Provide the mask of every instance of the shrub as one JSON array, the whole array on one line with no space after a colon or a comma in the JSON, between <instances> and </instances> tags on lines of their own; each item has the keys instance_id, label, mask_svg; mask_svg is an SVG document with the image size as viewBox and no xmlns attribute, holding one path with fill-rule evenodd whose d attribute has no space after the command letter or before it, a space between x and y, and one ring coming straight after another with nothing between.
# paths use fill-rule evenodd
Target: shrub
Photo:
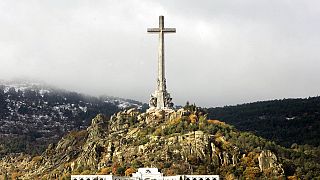
<instances>
[{"instance_id":1,"label":"shrub","mask_svg":"<svg viewBox=\"0 0 320 180\"><path fill-rule=\"evenodd\" d=\"M258 178L261 174L260 169L257 167L247 167L245 171L243 173L246 178L253 179L257 179L257 176Z\"/></svg>"},{"instance_id":2,"label":"shrub","mask_svg":"<svg viewBox=\"0 0 320 180\"><path fill-rule=\"evenodd\" d=\"M169 122L169 125L173 125L174 126L180 123L182 120L181 118L176 118L172 120Z\"/></svg>"},{"instance_id":3,"label":"shrub","mask_svg":"<svg viewBox=\"0 0 320 180\"><path fill-rule=\"evenodd\" d=\"M70 173L65 173L67 174L63 174L61 178L63 180L70 180L71 178L71 177Z\"/></svg>"},{"instance_id":4,"label":"shrub","mask_svg":"<svg viewBox=\"0 0 320 180\"><path fill-rule=\"evenodd\" d=\"M91 173L91 171L90 170L86 170L82 172L81 175L90 175Z\"/></svg>"},{"instance_id":5,"label":"shrub","mask_svg":"<svg viewBox=\"0 0 320 180\"><path fill-rule=\"evenodd\" d=\"M212 120L210 119L206 121L210 124L224 125L225 125L225 123L218 120Z\"/></svg>"},{"instance_id":6,"label":"shrub","mask_svg":"<svg viewBox=\"0 0 320 180\"><path fill-rule=\"evenodd\" d=\"M42 157L40 156L36 156L34 157L33 157L32 161L34 161L36 163L40 162L42 159Z\"/></svg>"},{"instance_id":7,"label":"shrub","mask_svg":"<svg viewBox=\"0 0 320 180\"><path fill-rule=\"evenodd\" d=\"M200 175L207 174L207 171L205 166L203 165L199 165L195 172L195 173Z\"/></svg>"},{"instance_id":8,"label":"shrub","mask_svg":"<svg viewBox=\"0 0 320 180\"><path fill-rule=\"evenodd\" d=\"M189 118L192 124L194 124L198 122L198 117L196 115L192 114L188 116L190 117Z\"/></svg>"},{"instance_id":9,"label":"shrub","mask_svg":"<svg viewBox=\"0 0 320 180\"><path fill-rule=\"evenodd\" d=\"M102 175L107 175L111 173L112 172L112 168L111 167L108 167L100 169L100 172L97 174Z\"/></svg>"},{"instance_id":10,"label":"shrub","mask_svg":"<svg viewBox=\"0 0 320 180\"><path fill-rule=\"evenodd\" d=\"M124 175L125 171L125 167L121 167L117 168L117 172L116 170L117 174L118 175Z\"/></svg>"},{"instance_id":11,"label":"shrub","mask_svg":"<svg viewBox=\"0 0 320 180\"><path fill-rule=\"evenodd\" d=\"M13 172L11 176L11 178L12 180L16 180L19 179L19 178L22 174L19 172Z\"/></svg>"},{"instance_id":12,"label":"shrub","mask_svg":"<svg viewBox=\"0 0 320 180\"><path fill-rule=\"evenodd\" d=\"M133 172L134 174L135 170L136 169L134 169L130 167L131 168L128 168L125 172L125 176L131 176Z\"/></svg>"},{"instance_id":13,"label":"shrub","mask_svg":"<svg viewBox=\"0 0 320 180\"><path fill-rule=\"evenodd\" d=\"M162 134L162 128L160 127L161 128L157 128L154 133L155 136L161 136Z\"/></svg>"}]
</instances>

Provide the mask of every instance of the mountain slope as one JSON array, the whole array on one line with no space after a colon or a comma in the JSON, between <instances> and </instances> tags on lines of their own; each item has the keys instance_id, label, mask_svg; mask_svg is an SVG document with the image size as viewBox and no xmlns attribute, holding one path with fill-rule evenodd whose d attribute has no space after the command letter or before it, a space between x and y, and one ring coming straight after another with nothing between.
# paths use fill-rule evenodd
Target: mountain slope
<instances>
[{"instance_id":1,"label":"mountain slope","mask_svg":"<svg viewBox=\"0 0 320 180\"><path fill-rule=\"evenodd\" d=\"M233 125L237 128L244 131L250 131L255 134L276 142L284 146L289 147L294 143L302 145L307 144L315 146L315 147L320 146L320 97L311 97L306 99L287 99L250 103L241 105L212 108L207 109L210 118L218 119Z\"/></svg>"},{"instance_id":2,"label":"mountain slope","mask_svg":"<svg viewBox=\"0 0 320 180\"><path fill-rule=\"evenodd\" d=\"M313 149L288 149L247 132L241 132L229 125L219 121L207 119L203 110L196 108L195 110L189 109L182 109L166 113L161 111L141 113L133 109L118 112L109 119L100 114L93 119L91 125L85 130L73 132L65 136L56 144L51 144L41 156L32 157L27 155L6 156L0 162L0 172L7 172L7 176L20 176L25 179L40 178L50 179L55 178L66 179L70 178L70 174L92 174L96 173L107 174L111 172L116 175L128 175L139 167L149 167L154 166L160 168L165 175L184 174L218 174L228 179L243 178L258 178L265 179L297 176L306 179L320 176L319 150Z\"/></svg>"},{"instance_id":3,"label":"mountain slope","mask_svg":"<svg viewBox=\"0 0 320 180\"><path fill-rule=\"evenodd\" d=\"M84 129L89 125L92 118L98 113L102 113L108 116L122 108L135 107L141 107L141 103L130 100L125 100L120 98L110 97L103 97L99 98L54 88L42 84L26 82L1 82L0 87L0 156L9 153L14 152L41 153L49 143L57 142L63 135L72 130L77 130Z\"/></svg>"}]
</instances>

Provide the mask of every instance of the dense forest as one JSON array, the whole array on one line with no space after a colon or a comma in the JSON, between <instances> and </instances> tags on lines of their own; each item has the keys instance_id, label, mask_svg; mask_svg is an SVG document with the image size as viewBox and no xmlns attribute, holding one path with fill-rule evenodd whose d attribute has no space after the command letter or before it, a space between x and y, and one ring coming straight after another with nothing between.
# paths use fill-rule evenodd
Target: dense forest
<instances>
[{"instance_id":1,"label":"dense forest","mask_svg":"<svg viewBox=\"0 0 320 180\"><path fill-rule=\"evenodd\" d=\"M303 99L288 99L257 102L233 106L229 106L212 108L207 109L209 118L214 119L218 119L233 125L238 129L244 131L249 131L255 134L276 142L284 146L289 147L297 145L311 145L316 147L320 145L320 97L310 97Z\"/></svg>"}]
</instances>

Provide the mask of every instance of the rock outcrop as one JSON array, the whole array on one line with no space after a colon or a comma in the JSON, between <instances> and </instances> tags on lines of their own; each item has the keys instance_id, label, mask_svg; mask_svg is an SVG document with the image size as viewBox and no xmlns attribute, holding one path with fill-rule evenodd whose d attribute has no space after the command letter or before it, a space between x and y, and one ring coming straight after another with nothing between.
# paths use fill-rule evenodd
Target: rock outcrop
<instances>
[{"instance_id":1,"label":"rock outcrop","mask_svg":"<svg viewBox=\"0 0 320 180\"><path fill-rule=\"evenodd\" d=\"M265 151L262 151L259 156L258 159L259 163L259 167L262 172L271 172L273 174L280 174L284 172L282 165L277 163L278 161L276 155L269 150Z\"/></svg>"}]
</instances>

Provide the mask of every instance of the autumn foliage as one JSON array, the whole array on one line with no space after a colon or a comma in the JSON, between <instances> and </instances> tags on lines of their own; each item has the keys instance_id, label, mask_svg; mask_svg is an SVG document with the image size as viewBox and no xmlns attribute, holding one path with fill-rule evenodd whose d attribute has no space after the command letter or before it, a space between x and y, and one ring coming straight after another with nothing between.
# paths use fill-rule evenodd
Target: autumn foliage
<instances>
[{"instance_id":1,"label":"autumn foliage","mask_svg":"<svg viewBox=\"0 0 320 180\"><path fill-rule=\"evenodd\" d=\"M225 125L225 122L222 122L218 120L208 120L206 121L210 124L224 125Z\"/></svg>"},{"instance_id":2,"label":"autumn foliage","mask_svg":"<svg viewBox=\"0 0 320 180\"><path fill-rule=\"evenodd\" d=\"M198 119L197 115L193 114L191 114L190 116L189 114L189 118L191 122L191 123L195 124L198 120Z\"/></svg>"},{"instance_id":3,"label":"autumn foliage","mask_svg":"<svg viewBox=\"0 0 320 180\"><path fill-rule=\"evenodd\" d=\"M131 176L133 172L134 174L135 170L136 169L134 169L130 167L131 168L128 168L125 172L125 176Z\"/></svg>"},{"instance_id":4,"label":"autumn foliage","mask_svg":"<svg viewBox=\"0 0 320 180\"><path fill-rule=\"evenodd\" d=\"M106 175L111 173L112 169L111 167L106 167L108 168L102 168L98 174L101 175Z\"/></svg>"}]
</instances>

